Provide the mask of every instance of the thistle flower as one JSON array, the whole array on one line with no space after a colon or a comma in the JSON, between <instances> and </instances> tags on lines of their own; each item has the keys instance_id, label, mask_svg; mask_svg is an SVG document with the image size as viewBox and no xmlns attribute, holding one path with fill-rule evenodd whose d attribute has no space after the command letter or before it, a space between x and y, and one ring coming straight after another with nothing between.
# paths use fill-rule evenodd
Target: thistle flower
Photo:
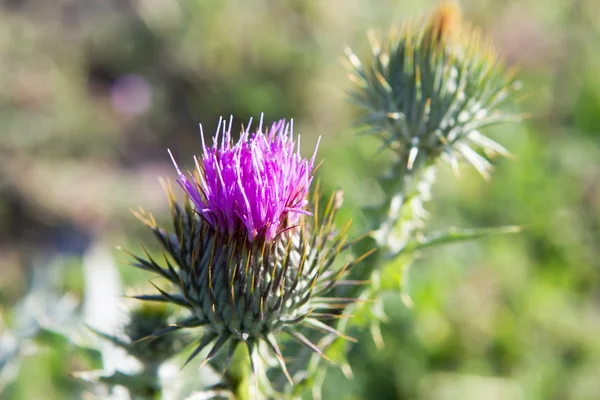
<instances>
[{"instance_id":1,"label":"thistle flower","mask_svg":"<svg viewBox=\"0 0 600 400\"><path fill-rule=\"evenodd\" d=\"M231 119L228 130L223 123L222 137L219 144L219 127L212 148L205 145L203 133L203 155L200 161L196 160L197 169L196 176L186 177L179 169L173 158L179 177L178 181L190 197L198 212L210 225L214 230L229 236L236 234L247 236L249 241L264 240L271 242L280 233L298 221L298 214L311 214L303 209L308 202L306 198L312 179L312 172L316 150L310 161L302 158L294 143L293 128L282 120L273 124L265 135L262 131L262 119L256 134L250 137L248 130L243 131L237 143L231 143Z\"/></svg>"},{"instance_id":2,"label":"thistle flower","mask_svg":"<svg viewBox=\"0 0 600 400\"><path fill-rule=\"evenodd\" d=\"M416 26L410 23L405 24L399 32L393 28L387 40L379 41L373 33L369 34L372 56L362 61L350 48L345 49L351 70L350 78L356 85L351 94L352 99L366 112L359 123L367 126L368 131L381 137L385 146L396 150L410 171L418 160L425 165L431 164L440 155L456 169L458 159L463 158L474 166L482 175L487 176L490 166L488 159L477 152L481 148L487 156L508 154L506 149L479 131L484 127L515 118L500 111L502 106L513 101L520 84L505 69L493 51L488 39L462 22L460 10L454 2L442 2L429 18Z\"/></svg>"},{"instance_id":3,"label":"thistle flower","mask_svg":"<svg viewBox=\"0 0 600 400\"><path fill-rule=\"evenodd\" d=\"M229 341L231 354L240 341L247 345L251 355L259 342L265 342L277 358L290 381L275 335L281 331L322 356L322 351L299 331L300 325L344 336L320 320L332 316L328 311L339 300L323 297L350 266L359 260L336 269L334 261L344 245L346 228L337 233L333 226L333 220L341 204L341 193L333 194L324 210L319 209L317 193L310 205L307 196L312 179L314 156L309 160L301 157L294 138L291 126L280 120L263 133L261 124L253 135L248 128L242 132L239 140L234 144L230 135L231 123L222 125L222 135L216 134L212 148L203 143L202 156L196 160L196 171L186 176L177 168L179 182L186 194L185 203L176 202L171 186L165 184L172 212L173 232L158 226L152 215L141 212L137 215L152 229L163 248L164 267L147 254L145 258L135 256L137 267L157 273L172 283L176 290L171 293L161 289L157 295L136 296L140 299L174 303L190 309L192 316L156 334L187 327L204 327L205 331L188 361L213 342L206 360L210 359Z\"/></svg>"}]
</instances>

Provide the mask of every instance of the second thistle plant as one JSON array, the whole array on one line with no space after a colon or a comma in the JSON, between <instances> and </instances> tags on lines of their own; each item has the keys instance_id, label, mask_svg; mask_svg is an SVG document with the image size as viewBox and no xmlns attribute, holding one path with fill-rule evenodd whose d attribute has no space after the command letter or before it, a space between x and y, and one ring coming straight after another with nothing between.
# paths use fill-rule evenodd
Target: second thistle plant
<instances>
[{"instance_id":1,"label":"second thistle plant","mask_svg":"<svg viewBox=\"0 0 600 400\"><path fill-rule=\"evenodd\" d=\"M381 202L364 210L368 225L368 236L352 248L356 255L375 247L373 256L353 270L351 278L365 284L343 291L344 296L377 300L368 305L373 338L380 345L379 320L385 319L379 293L379 275L391 265L402 291L406 291L407 269L412 259L408 251L417 248L429 240L432 244L436 239L423 234L426 213L423 204L429 197L439 159L445 160L456 172L461 159L471 164L486 178L491 170L490 156L509 154L505 148L484 134L482 130L491 125L520 118L503 110L515 99L520 85L492 50L490 42L483 34L463 23L459 7L454 2L443 2L428 17L416 23L408 22L399 28L393 28L383 40L369 32L371 54L361 58L349 48L345 49L353 85L349 97L359 108L360 116L357 122L366 132L380 139L382 148L391 150L393 158L389 172L378 180L384 196ZM460 235L440 234L437 239L461 240L481 236L483 231L473 231ZM354 302L343 312L347 315L354 314L358 306ZM347 320L342 319L336 327L344 332L347 328ZM484 232L506 232L506 229L489 229ZM410 297L404 296L405 302L410 305ZM395 262L400 255L406 255L399 262Z\"/></svg>"},{"instance_id":2,"label":"second thistle plant","mask_svg":"<svg viewBox=\"0 0 600 400\"><path fill-rule=\"evenodd\" d=\"M419 23L408 22L399 29L392 29L385 39L379 40L374 33L370 32L371 55L362 59L347 47L346 53L354 85L350 94L350 99L360 107L361 113L358 124L382 140L382 147L392 149L395 159L388 175L379 179L385 198L380 204L365 211L371 223L372 234L363 246L354 247L358 251L373 246L377 247L380 261L389 260L404 250L423 225L423 204L428 198L438 159L444 159L458 172L459 160L467 160L486 178L491 168L489 157L498 154L507 156L508 150L482 133L482 128L519 117L504 111L506 105L515 100L520 84L504 66L492 49L489 39L462 21L460 9L454 2L442 2L430 16ZM358 279L368 279L379 263L371 259L370 266L360 269Z\"/></svg>"}]
</instances>

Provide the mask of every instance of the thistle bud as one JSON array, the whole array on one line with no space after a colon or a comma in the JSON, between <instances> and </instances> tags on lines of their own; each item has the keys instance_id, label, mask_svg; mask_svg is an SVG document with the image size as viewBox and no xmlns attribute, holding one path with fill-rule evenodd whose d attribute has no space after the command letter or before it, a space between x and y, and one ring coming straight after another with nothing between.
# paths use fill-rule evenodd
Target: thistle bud
<instances>
[{"instance_id":1,"label":"thistle bud","mask_svg":"<svg viewBox=\"0 0 600 400\"><path fill-rule=\"evenodd\" d=\"M503 147L480 132L483 127L514 118L500 111L501 106L511 102L519 85L506 71L492 49L488 39L462 22L460 10L454 2L442 2L426 20L419 24L407 23L398 31L393 28L386 40L379 40L373 33L369 35L373 55L362 61L351 49L346 49L351 71L350 79L356 84L350 96L365 112L359 123L366 126L369 132L381 137L385 146L394 149L410 171L416 163L428 165L441 156L455 168L459 159L465 159L485 176L490 168L487 158L478 153L479 148L488 156L508 153Z\"/></svg>"},{"instance_id":2,"label":"thistle bud","mask_svg":"<svg viewBox=\"0 0 600 400\"><path fill-rule=\"evenodd\" d=\"M341 203L334 194L325 208L320 209L317 193L309 205L308 194L313 175L314 155L310 160L302 157L293 135L292 125L282 120L274 124L263 133L262 122L254 134L245 129L236 143L231 138L231 122L221 124L210 148L203 140L201 157L196 159L196 168L193 173L183 174L173 159L178 175L178 181L187 196L182 204L177 202L170 185L165 185L171 206L173 231L159 227L152 216L142 212L137 215L154 231L165 253L163 267L151 257L136 257L136 267L157 273L172 283L177 290L170 292L160 289L157 295L136 296L140 299L174 303L190 310L190 317L173 325L173 329L189 327L205 327L204 332L188 361L212 343L207 359L211 359L225 344L230 343L230 353L240 341L247 345L251 354L261 341L267 344L287 374L275 334L283 332L315 352L323 353L298 330L302 326L338 333L319 319L327 315L333 299L322 299L351 264L335 269L334 260L344 245L346 229L336 233L332 222Z\"/></svg>"},{"instance_id":3,"label":"thistle bud","mask_svg":"<svg viewBox=\"0 0 600 400\"><path fill-rule=\"evenodd\" d=\"M189 337L181 332L171 332L170 326L174 321L173 319L175 312L173 305L162 303L153 303L147 302L133 308L129 314L129 320L123 331L128 338L130 343L128 349L130 354L146 363L160 363L181 351L189 342ZM154 333L164 331L164 335L152 336Z\"/></svg>"},{"instance_id":4,"label":"thistle bud","mask_svg":"<svg viewBox=\"0 0 600 400\"><path fill-rule=\"evenodd\" d=\"M158 366L184 348L189 342L189 337L179 332L175 332L171 325L174 321L175 309L172 305L165 303L152 303L148 302L131 308L128 314L128 320L123 329L122 333L118 335L111 335L96 331L101 336L127 351L127 353L140 361L146 366ZM156 336L157 332L162 334Z\"/></svg>"}]
</instances>

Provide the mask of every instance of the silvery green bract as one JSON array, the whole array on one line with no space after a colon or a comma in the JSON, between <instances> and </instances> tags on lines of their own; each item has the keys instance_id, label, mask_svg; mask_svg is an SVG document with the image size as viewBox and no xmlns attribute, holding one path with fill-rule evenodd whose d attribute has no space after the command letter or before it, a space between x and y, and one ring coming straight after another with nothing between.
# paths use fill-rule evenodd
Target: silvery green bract
<instances>
[{"instance_id":1,"label":"silvery green bract","mask_svg":"<svg viewBox=\"0 0 600 400\"><path fill-rule=\"evenodd\" d=\"M440 155L456 169L458 160L462 158L471 164L484 176L488 175L491 163L477 151L482 148L486 156L498 153L505 156L508 152L504 148L480 132L484 127L516 118L501 111L501 107L514 101L516 92L520 85L507 70L494 53L488 40L479 32L462 23L460 9L453 2L442 2L428 20L416 24L408 22L399 29L392 29L388 37L380 41L372 32L369 36L372 54L362 59L347 47L346 54L351 70L351 78L355 85L351 93L351 99L365 111L359 122L372 133L381 137L385 146L399 153L410 170L417 163L430 164Z\"/></svg>"}]
</instances>

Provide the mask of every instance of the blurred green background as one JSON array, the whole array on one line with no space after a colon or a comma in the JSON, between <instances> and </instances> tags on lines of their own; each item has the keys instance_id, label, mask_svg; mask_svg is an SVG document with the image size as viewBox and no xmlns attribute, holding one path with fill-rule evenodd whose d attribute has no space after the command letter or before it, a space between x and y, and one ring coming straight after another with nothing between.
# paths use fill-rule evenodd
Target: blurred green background
<instances>
[{"instance_id":1,"label":"blurred green background","mask_svg":"<svg viewBox=\"0 0 600 400\"><path fill-rule=\"evenodd\" d=\"M175 177L166 151L169 147L184 166L192 167L192 155L200 149L198 122L211 135L221 115L243 122L264 112L266 121L293 116L295 132L301 135L306 156L322 135L320 176L325 189L341 187L345 190L345 218L353 217L355 233L364 226L359 207L377 200L374 179L386 167L372 139L358 136L352 125L354 110L346 101L346 72L339 61L346 43L362 54L367 49L366 28L384 29L430 10L435 1L281 0L1 0L0 5L0 314L0 334L18 324L19 310L38 310L20 300L31 286L40 285L60 294L55 303L81 312L86 285L81 267L93 252L104 251L115 261L126 285L142 284L149 276L132 273L116 246L138 249L140 244L154 245L146 231L128 210L142 206L160 216L168 207L156 177ZM532 116L522 124L498 126L488 133L513 152L515 158L500 160L490 182L467 168L457 178L443 165L429 207L431 228L526 225L524 233L441 248L426 253L412 267L409 291L415 304L408 310L397 293L383 293L390 322L382 326L385 350L379 351L366 331L349 356L356 377L349 381L333 366L324 387L324 399L600 399L600 69L600 3L596 0L462 0L465 18L488 31L509 65L518 66L527 96L518 107ZM7 368L0 372L0 399L70 399L78 386L68 374L90 367L79 357L70 356L65 346L34 345L20 350L21 369L15 382L8 378Z\"/></svg>"}]
</instances>

